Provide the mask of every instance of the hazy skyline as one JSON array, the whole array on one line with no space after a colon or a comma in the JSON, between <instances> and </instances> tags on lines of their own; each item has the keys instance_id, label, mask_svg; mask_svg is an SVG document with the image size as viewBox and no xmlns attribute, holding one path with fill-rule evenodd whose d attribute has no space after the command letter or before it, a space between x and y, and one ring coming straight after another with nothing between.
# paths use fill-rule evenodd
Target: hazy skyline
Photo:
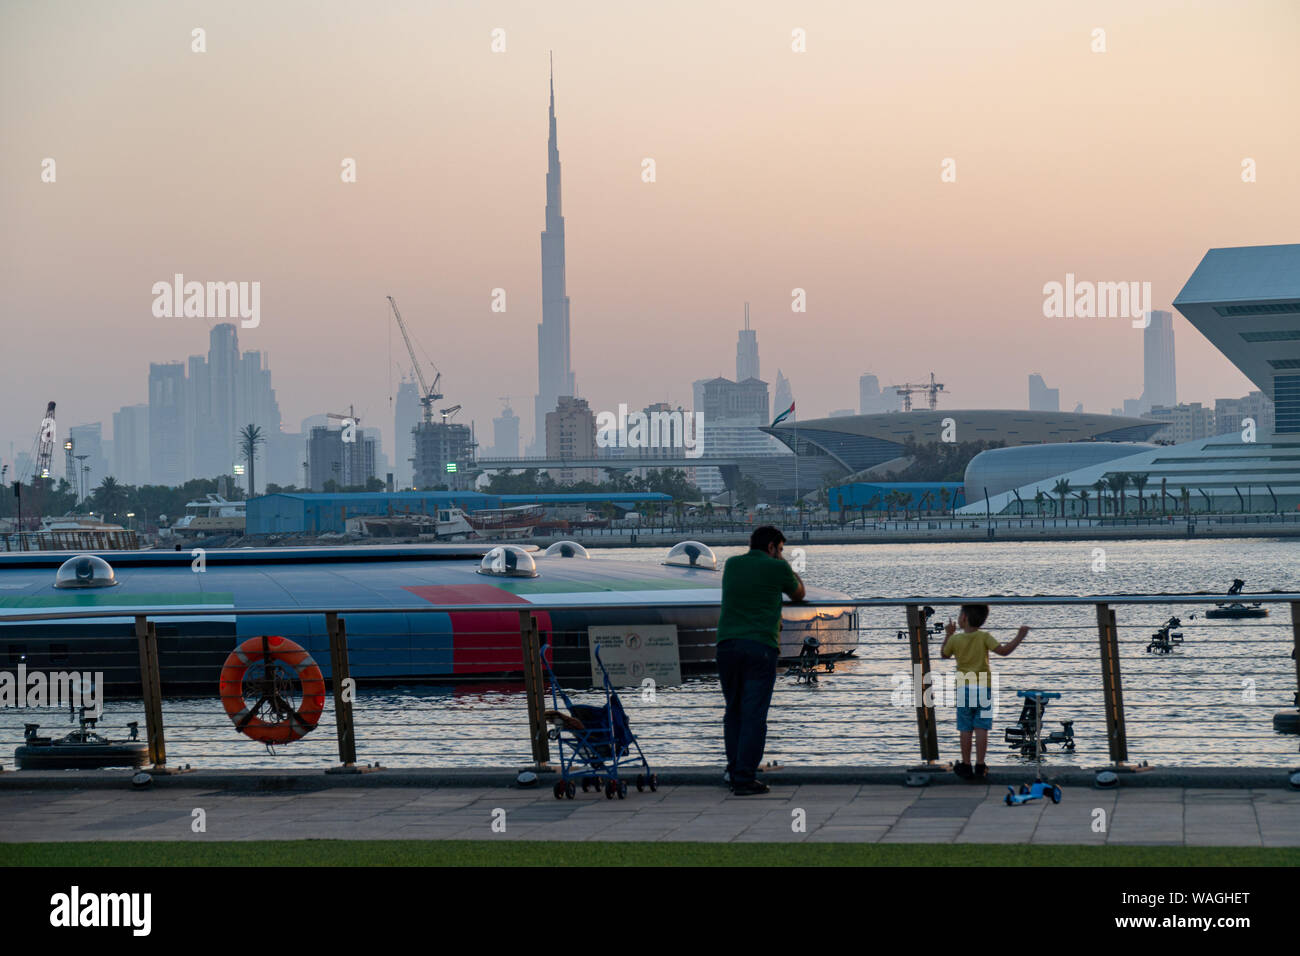
<instances>
[{"instance_id":1,"label":"hazy skyline","mask_svg":"<svg viewBox=\"0 0 1300 956\"><path fill-rule=\"evenodd\" d=\"M58 401L60 432L147 399L148 364L206 352L210 320L154 318L152 284L172 279L261 282L261 326L239 330L240 349L268 352L285 425L354 403L366 427L381 426L387 453L395 449L390 398L408 361L383 297L390 294L440 371L447 404L462 403L486 445L504 394L520 410L536 391L546 167L548 51L554 50L574 368L592 409L691 403L691 381L731 373L747 300L767 381L786 373L804 418L857 404L858 375L871 371L885 385L934 373L947 387L940 408L1024 407L1030 371L1060 390L1062 407L1102 412L1142 393L1142 332L1123 319L1044 319L1043 283L1065 279L1152 282L1154 309L1166 309L1209 247L1295 242L1300 200L1299 3L1273 2L934 3L915 7L753 1L632 5L249 3L6 3L0 10L0 213L4 217L0 455L28 450L47 400ZM1252 390L1249 382L1175 312L1179 400L1208 402ZM793 288L807 290L807 313L790 312ZM357 183L339 181L344 158L357 160ZM205 29L207 53L191 53L193 28ZM57 162L57 183L40 181L45 157ZM956 160L957 182L940 181L943 159ZM793 29L806 30L807 53L791 51ZM1258 182L1241 181L1244 158L1256 161ZM1106 30L1106 53L1091 52L1094 28ZM507 312L490 311L495 288L506 290ZM505 30L506 53L492 53L493 29ZM641 181L645 157L656 160L656 182Z\"/></svg>"}]
</instances>

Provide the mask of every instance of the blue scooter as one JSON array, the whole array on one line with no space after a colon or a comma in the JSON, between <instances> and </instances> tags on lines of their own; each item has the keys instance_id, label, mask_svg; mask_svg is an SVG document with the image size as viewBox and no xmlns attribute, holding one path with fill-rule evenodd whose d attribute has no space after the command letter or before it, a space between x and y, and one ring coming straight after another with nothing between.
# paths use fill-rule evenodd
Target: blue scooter
<instances>
[{"instance_id":1,"label":"blue scooter","mask_svg":"<svg viewBox=\"0 0 1300 956\"><path fill-rule=\"evenodd\" d=\"M1035 704L1035 746L1036 780L1032 785L1022 783L1018 794L1013 787L1008 786L1008 794L1004 797L1007 806L1017 806L1033 800L1049 797L1054 804L1060 804L1062 792L1059 786L1043 781L1041 769L1042 742L1041 737L1041 717L1044 700L1061 698L1060 693L1035 690L1017 691L1017 696L1033 700Z\"/></svg>"}]
</instances>

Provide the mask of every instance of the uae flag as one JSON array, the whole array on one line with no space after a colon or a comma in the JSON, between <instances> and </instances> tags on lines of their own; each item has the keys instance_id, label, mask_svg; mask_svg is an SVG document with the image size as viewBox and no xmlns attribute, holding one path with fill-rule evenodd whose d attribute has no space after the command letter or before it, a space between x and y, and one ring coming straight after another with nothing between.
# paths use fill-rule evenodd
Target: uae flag
<instances>
[{"instance_id":1,"label":"uae flag","mask_svg":"<svg viewBox=\"0 0 1300 956\"><path fill-rule=\"evenodd\" d=\"M780 423L793 414L795 410L795 404L792 400L790 407L776 417L770 427L773 427Z\"/></svg>"}]
</instances>

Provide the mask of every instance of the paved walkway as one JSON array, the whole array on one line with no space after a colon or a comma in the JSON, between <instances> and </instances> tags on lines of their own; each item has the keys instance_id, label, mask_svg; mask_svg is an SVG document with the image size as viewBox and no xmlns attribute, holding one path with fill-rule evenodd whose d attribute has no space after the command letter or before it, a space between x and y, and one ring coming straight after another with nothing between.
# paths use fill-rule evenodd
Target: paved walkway
<instances>
[{"instance_id":1,"label":"paved walkway","mask_svg":"<svg viewBox=\"0 0 1300 956\"><path fill-rule=\"evenodd\" d=\"M916 789L880 784L775 785L766 796L736 798L720 786L680 785L612 800L579 791L574 800L555 800L549 787L530 789L494 787L429 787L337 788L308 792L270 792L188 789L0 790L0 842L135 840L242 840L328 838L375 839L472 839L690 841L1116 844L1212 846L1300 846L1300 793L1281 789L1138 788L1102 791L1085 787L1067 787L1061 805L1038 801L1015 808L1003 805L1004 786L945 786ZM206 812L206 833L191 831L196 808ZM494 831L493 820L504 820L504 832Z\"/></svg>"}]
</instances>

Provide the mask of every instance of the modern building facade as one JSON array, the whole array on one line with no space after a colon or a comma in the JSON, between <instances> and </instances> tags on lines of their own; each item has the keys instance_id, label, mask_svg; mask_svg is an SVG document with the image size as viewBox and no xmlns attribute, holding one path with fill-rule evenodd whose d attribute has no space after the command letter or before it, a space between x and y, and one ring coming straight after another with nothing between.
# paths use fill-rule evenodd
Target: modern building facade
<instances>
[{"instance_id":1,"label":"modern building facade","mask_svg":"<svg viewBox=\"0 0 1300 956\"><path fill-rule=\"evenodd\" d=\"M519 426L520 420L508 403L503 410L500 416L493 418L493 444L492 457L516 458L520 452L520 433Z\"/></svg>"},{"instance_id":2,"label":"modern building facade","mask_svg":"<svg viewBox=\"0 0 1300 956\"><path fill-rule=\"evenodd\" d=\"M353 433L354 441L344 441L345 432L339 426L319 425L311 428L307 444L307 458L310 487L314 491L323 491L327 483L332 481L337 489L365 486L368 481L375 476L375 440L366 436L364 428L356 428Z\"/></svg>"},{"instance_id":3,"label":"modern building facade","mask_svg":"<svg viewBox=\"0 0 1300 956\"><path fill-rule=\"evenodd\" d=\"M152 483L170 486L182 485L192 473L189 468L190 437L195 434L191 427L187 395L185 365L179 362L169 363L151 363L149 377L149 470Z\"/></svg>"},{"instance_id":4,"label":"modern building facade","mask_svg":"<svg viewBox=\"0 0 1300 956\"><path fill-rule=\"evenodd\" d=\"M550 86L548 157L546 187L545 228L541 236L543 317L538 329L538 392L535 399L534 453L544 446L547 414L556 408L560 396L576 396L576 380L570 364L570 301L567 294L565 270L565 222L562 212L561 167L558 151L553 72Z\"/></svg>"},{"instance_id":5,"label":"modern building facade","mask_svg":"<svg viewBox=\"0 0 1300 956\"><path fill-rule=\"evenodd\" d=\"M417 383L405 377L398 385L394 409L394 429L395 437L393 470L397 487L403 489L412 488L414 481L414 461L415 457L414 432L422 417Z\"/></svg>"},{"instance_id":6,"label":"modern building facade","mask_svg":"<svg viewBox=\"0 0 1300 956\"><path fill-rule=\"evenodd\" d=\"M1154 405L1144 417L1163 422L1165 426L1151 438L1153 442L1174 444L1217 435L1214 419L1214 410L1197 403L1184 403L1171 407L1160 405Z\"/></svg>"},{"instance_id":7,"label":"modern building facade","mask_svg":"<svg viewBox=\"0 0 1300 956\"><path fill-rule=\"evenodd\" d=\"M1021 508L1023 500L1064 480L1074 491L1068 514L1087 507L1078 493L1124 481L1128 489L1115 496L1120 505L1135 492L1130 476L1140 476L1144 509L1150 504L1160 510L1233 512L1290 511L1300 507L1300 244L1213 249L1208 251L1173 303L1175 308L1259 388L1260 397L1273 401L1274 425L1247 430L1240 420L1216 422L1217 435L1152 449L1080 468L1062 461L1060 470L1042 479L968 506L968 513L1005 513Z\"/></svg>"},{"instance_id":8,"label":"modern building facade","mask_svg":"<svg viewBox=\"0 0 1300 956\"><path fill-rule=\"evenodd\" d=\"M137 486L150 483L149 420L149 404L143 403L124 407L113 414L113 455L112 472L120 483Z\"/></svg>"}]
</instances>

